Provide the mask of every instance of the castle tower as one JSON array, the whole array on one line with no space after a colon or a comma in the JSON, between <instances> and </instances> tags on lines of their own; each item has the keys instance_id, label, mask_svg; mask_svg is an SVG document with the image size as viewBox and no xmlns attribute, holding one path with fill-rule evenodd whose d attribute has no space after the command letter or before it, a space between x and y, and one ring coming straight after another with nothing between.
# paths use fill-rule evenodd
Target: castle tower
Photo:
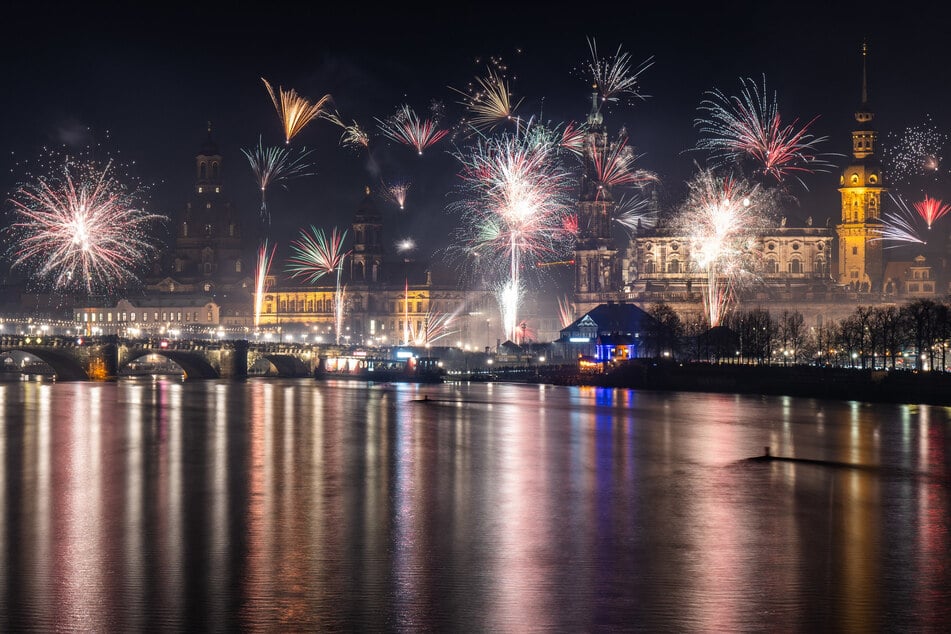
<instances>
[{"instance_id":1,"label":"castle tower","mask_svg":"<svg viewBox=\"0 0 951 634\"><path fill-rule=\"evenodd\" d=\"M868 102L866 56L868 47L863 43L862 52L862 85L861 104L854 116L858 124L852 133L852 162L843 171L840 177L841 209L841 223L835 227L839 239L838 272L839 283L852 285L861 290L877 291L881 289L883 274L883 257L881 209L882 195L887 191L882 165L875 156L875 146L878 134L871 124L874 116Z\"/></svg>"},{"instance_id":2,"label":"castle tower","mask_svg":"<svg viewBox=\"0 0 951 634\"><path fill-rule=\"evenodd\" d=\"M611 191L599 180L597 166L609 150L607 133L598 104L598 93L593 93L592 108L587 120L588 128L583 144L583 168L578 206L578 235L575 250L575 280L574 287L576 303L580 305L597 304L614 295L620 287L620 273L618 265L618 253L612 237L612 214L615 206Z\"/></svg>"},{"instance_id":3,"label":"castle tower","mask_svg":"<svg viewBox=\"0 0 951 634\"><path fill-rule=\"evenodd\" d=\"M240 223L232 204L225 196L222 178L222 157L212 137L211 125L209 121L206 138L195 157L195 180L191 196L175 229L170 275L177 283L180 290L207 291L230 286L253 273L245 260Z\"/></svg>"},{"instance_id":4,"label":"castle tower","mask_svg":"<svg viewBox=\"0 0 951 634\"><path fill-rule=\"evenodd\" d=\"M365 196L355 215L352 225L353 239L353 245L350 261L350 281L358 283L370 283L382 281L382 263L383 257L382 234L382 217L373 200L369 186L367 187Z\"/></svg>"}]
</instances>

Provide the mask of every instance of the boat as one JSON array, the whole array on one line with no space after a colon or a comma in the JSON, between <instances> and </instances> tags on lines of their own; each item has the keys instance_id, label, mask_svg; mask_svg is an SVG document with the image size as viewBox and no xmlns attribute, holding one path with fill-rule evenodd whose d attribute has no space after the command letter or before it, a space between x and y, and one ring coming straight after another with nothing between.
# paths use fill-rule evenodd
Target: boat
<instances>
[{"instance_id":1,"label":"boat","mask_svg":"<svg viewBox=\"0 0 951 634\"><path fill-rule=\"evenodd\" d=\"M315 372L315 379L349 379L379 382L400 382L439 383L443 382L445 373L437 358L428 357L422 358L413 356L395 359L356 355L345 355L341 356L320 356Z\"/></svg>"}]
</instances>

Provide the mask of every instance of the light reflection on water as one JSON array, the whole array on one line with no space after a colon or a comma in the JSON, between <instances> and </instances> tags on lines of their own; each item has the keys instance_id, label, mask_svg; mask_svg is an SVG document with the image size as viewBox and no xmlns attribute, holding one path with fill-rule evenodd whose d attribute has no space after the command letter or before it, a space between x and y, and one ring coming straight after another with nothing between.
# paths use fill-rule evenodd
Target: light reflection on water
<instances>
[{"instance_id":1,"label":"light reflection on water","mask_svg":"<svg viewBox=\"0 0 951 634\"><path fill-rule=\"evenodd\" d=\"M605 629L702 631L943 630L950 624L949 409L718 394L659 393L591 388L493 384L412 385L255 379L244 382L13 383L0 385L0 507L0 628L5 630L138 631L150 629L452 631L588 631ZM754 462L767 445L773 454L807 462Z\"/></svg>"}]
</instances>

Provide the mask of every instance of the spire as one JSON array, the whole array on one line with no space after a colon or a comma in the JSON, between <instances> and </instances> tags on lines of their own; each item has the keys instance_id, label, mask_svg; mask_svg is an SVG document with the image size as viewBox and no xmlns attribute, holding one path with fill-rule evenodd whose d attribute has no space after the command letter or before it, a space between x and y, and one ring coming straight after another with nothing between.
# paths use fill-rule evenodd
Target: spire
<instances>
[{"instance_id":1,"label":"spire","mask_svg":"<svg viewBox=\"0 0 951 634\"><path fill-rule=\"evenodd\" d=\"M209 156L214 156L219 154L218 146L214 141L212 137L212 123L209 119L207 122L207 132L206 139L200 150L200 155Z\"/></svg>"},{"instance_id":2,"label":"spire","mask_svg":"<svg viewBox=\"0 0 951 634\"><path fill-rule=\"evenodd\" d=\"M599 125L603 122L603 118L599 108L598 99L599 93L596 91L592 93L592 107L591 112L588 117L588 124L593 126L595 125Z\"/></svg>"},{"instance_id":3,"label":"spire","mask_svg":"<svg viewBox=\"0 0 951 634\"><path fill-rule=\"evenodd\" d=\"M867 42L863 41L862 48L862 83L861 104L866 105L868 101L867 80Z\"/></svg>"}]
</instances>

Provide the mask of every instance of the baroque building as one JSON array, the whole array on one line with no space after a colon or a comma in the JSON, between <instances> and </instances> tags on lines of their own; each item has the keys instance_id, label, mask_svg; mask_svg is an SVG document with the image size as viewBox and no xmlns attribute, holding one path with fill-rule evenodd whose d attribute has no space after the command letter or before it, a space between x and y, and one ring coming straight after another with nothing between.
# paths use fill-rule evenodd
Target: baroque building
<instances>
[{"instance_id":1,"label":"baroque building","mask_svg":"<svg viewBox=\"0 0 951 634\"><path fill-rule=\"evenodd\" d=\"M337 285L335 275L326 275L314 284L300 284L292 280L270 275L261 298L257 326L262 331L297 332L310 335L325 343L371 345L401 345L425 347L462 346L476 351L499 345L498 334L501 330L494 294L486 290L462 288L454 277L433 266L402 257L387 258L383 243L384 222L372 191L367 187L349 229L348 254L342 265L341 285Z\"/></svg>"}]
</instances>

